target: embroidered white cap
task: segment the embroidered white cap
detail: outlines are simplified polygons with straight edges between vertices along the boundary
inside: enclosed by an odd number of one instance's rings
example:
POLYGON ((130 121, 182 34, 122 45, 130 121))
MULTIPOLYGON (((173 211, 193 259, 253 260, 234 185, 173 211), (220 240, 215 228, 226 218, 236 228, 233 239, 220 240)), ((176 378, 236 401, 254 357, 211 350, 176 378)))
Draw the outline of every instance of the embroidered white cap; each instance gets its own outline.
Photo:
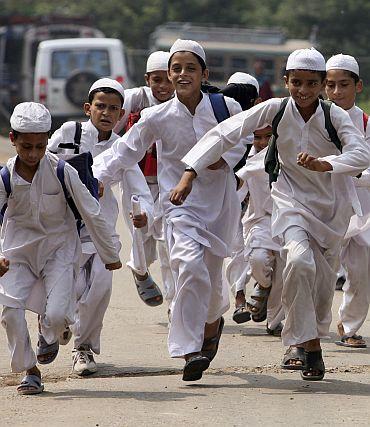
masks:
POLYGON ((146 71, 148 73, 155 71, 167 71, 168 69, 168 63, 170 58, 170 54, 169 52, 161 51, 156 51, 152 53, 151 53, 147 60, 146 71))
POLYGON ((258 93, 259 93, 259 86, 258 82, 255 77, 247 73, 241 72, 234 72, 236 73, 232 74, 227 82, 227 85, 232 84, 249 84, 255 87, 256 88, 258 93))
POLYGON ((170 58, 174 53, 183 51, 187 52, 191 52, 197 55, 206 63, 206 57, 205 52, 202 46, 198 43, 196 41, 190 40, 177 39, 172 46, 170 50, 170 58))
POLYGON ((124 89, 122 85, 117 81, 113 79, 105 77, 105 78, 98 79, 98 80, 93 83, 89 90, 88 94, 89 94, 93 91, 100 88, 110 88, 115 90, 121 94, 124 99, 124 89))
POLYGON ((327 61, 326 66, 326 71, 337 69, 344 70, 352 72, 358 76, 359 76, 359 67, 358 63, 354 57, 349 55, 343 54, 338 54, 333 56, 327 61))
POLYGON ((15 106, 15 107, 11 116, 10 121, 11 128, 16 131, 23 133, 45 133, 50 131, 51 127, 51 117, 50 113, 46 107, 42 104, 33 102, 24 102, 15 106))
POLYGON ((289 56, 287 61, 286 70, 299 70, 322 71, 326 71, 326 65, 325 60, 322 54, 314 48, 312 46, 311 48, 295 50, 289 56))

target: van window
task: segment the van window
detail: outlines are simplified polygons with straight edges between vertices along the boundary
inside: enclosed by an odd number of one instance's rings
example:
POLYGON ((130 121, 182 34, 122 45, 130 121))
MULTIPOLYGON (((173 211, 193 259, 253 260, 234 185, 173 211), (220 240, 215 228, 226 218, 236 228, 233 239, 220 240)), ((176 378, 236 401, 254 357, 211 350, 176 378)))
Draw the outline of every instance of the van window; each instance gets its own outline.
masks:
POLYGON ((64 79, 69 77, 71 73, 79 70, 88 71, 100 76, 106 76, 111 74, 110 71, 109 54, 107 50, 101 49, 91 49, 87 50, 59 50, 52 53, 52 78, 60 78, 64 79))

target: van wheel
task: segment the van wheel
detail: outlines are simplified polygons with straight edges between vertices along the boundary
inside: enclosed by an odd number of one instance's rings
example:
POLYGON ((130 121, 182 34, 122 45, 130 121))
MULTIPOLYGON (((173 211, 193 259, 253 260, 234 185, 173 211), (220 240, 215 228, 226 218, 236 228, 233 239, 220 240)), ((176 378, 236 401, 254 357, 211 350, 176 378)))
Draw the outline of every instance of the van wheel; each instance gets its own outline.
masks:
POLYGON ((77 71, 69 76, 66 83, 65 88, 65 93, 66 97, 74 106, 81 107, 86 101, 88 92, 91 86, 99 77, 95 73, 82 71, 77 71))

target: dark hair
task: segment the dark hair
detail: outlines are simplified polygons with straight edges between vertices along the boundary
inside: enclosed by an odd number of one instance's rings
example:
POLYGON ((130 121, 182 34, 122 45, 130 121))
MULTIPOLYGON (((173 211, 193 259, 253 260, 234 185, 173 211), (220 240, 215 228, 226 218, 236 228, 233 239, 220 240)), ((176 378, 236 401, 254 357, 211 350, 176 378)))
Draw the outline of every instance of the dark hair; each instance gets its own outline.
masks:
MULTIPOLYGON (((207 69, 205 61, 198 55, 192 52, 188 52, 190 53, 192 53, 196 58, 200 65, 201 65, 202 71, 203 72, 207 69)), ((168 66, 168 68, 170 68, 171 62, 173 57, 176 52, 174 54, 173 53, 169 59, 168 66)), ((182 52, 186 52, 188 51, 180 51, 182 52)))
POLYGON ((322 83, 325 80, 326 76, 326 71, 308 70, 299 69, 295 70, 285 70, 285 75, 288 80, 290 72, 295 71, 308 71, 312 73, 318 73, 320 77, 322 83))
POLYGON ((345 74, 354 80, 355 84, 357 84, 360 80, 359 76, 355 73, 351 71, 347 70, 343 70, 345 74))
MULTIPOLYGON (((12 128, 11 127, 11 131, 13 135, 14 139, 15 141, 21 133, 22 132, 17 131, 12 128)), ((51 130, 47 132, 44 133, 47 133, 48 137, 52 136, 51 135, 51 130)))
POLYGON ((221 92, 224 95, 234 99, 240 104, 243 111, 247 110, 253 106, 255 101, 258 97, 258 93, 256 87, 250 84, 241 84, 231 83, 221 90, 221 92))
POLYGON ((93 101, 95 94, 99 92, 102 92, 106 94, 110 94, 111 93, 117 95, 119 98, 121 103, 121 107, 122 107, 124 103, 124 99, 122 95, 116 90, 112 88, 106 87, 100 87, 102 88, 97 88, 90 92, 88 99, 88 102, 91 104, 93 101))

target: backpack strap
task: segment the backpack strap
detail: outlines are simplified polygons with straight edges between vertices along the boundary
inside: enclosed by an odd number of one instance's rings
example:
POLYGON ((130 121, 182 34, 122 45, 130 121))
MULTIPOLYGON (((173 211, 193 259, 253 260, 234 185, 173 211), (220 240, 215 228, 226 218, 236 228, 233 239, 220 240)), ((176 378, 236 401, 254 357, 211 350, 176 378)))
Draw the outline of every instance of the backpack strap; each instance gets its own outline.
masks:
POLYGON ((280 107, 277 113, 272 121, 272 134, 269 141, 267 151, 265 157, 265 170, 269 175, 269 181, 270 185, 277 180, 280 168, 280 163, 278 157, 277 140, 278 136, 277 129, 285 111, 287 104, 290 98, 288 97, 282 99, 280 107))
MULTIPOLYGON (((4 186, 5 190, 7 194, 7 197, 8 199, 11 193, 10 173, 10 172, 7 166, 5 166, 1 168, 0 173, 4 186)), ((0 216, 3 217, 7 208, 7 203, 4 203, 4 204, 0 211, 0 216)))
POLYGON ((80 148, 81 139, 82 131, 82 124, 79 122, 75 122, 75 129, 74 142, 63 142, 58 145, 58 148, 67 149, 72 149, 74 150, 74 154, 79 154, 80 148))
POLYGON ((342 149, 342 145, 335 128, 332 123, 330 115, 330 110, 333 103, 331 101, 325 100, 321 100, 320 98, 320 103, 324 113, 325 123, 325 128, 327 131, 329 135, 330 139, 338 149, 341 153, 342 149))
POLYGON ((363 119, 364 131, 366 132, 368 121, 369 116, 364 112, 363 113, 363 119))
MULTIPOLYGON (((64 171, 65 165, 66 162, 62 159, 58 160, 57 168, 56 173, 57 171, 57 177, 62 187, 65 198, 70 208, 75 216, 75 218, 77 214, 79 217, 79 213, 77 208, 71 196, 66 187, 65 182, 65 175, 64 171)), ((77 228, 79 234, 81 227, 81 220, 77 220, 76 222, 77 224, 77 228)))
POLYGON ((209 93, 208 95, 210 100, 215 117, 218 123, 222 122, 230 117, 230 113, 226 104, 223 94, 219 93, 209 93))

